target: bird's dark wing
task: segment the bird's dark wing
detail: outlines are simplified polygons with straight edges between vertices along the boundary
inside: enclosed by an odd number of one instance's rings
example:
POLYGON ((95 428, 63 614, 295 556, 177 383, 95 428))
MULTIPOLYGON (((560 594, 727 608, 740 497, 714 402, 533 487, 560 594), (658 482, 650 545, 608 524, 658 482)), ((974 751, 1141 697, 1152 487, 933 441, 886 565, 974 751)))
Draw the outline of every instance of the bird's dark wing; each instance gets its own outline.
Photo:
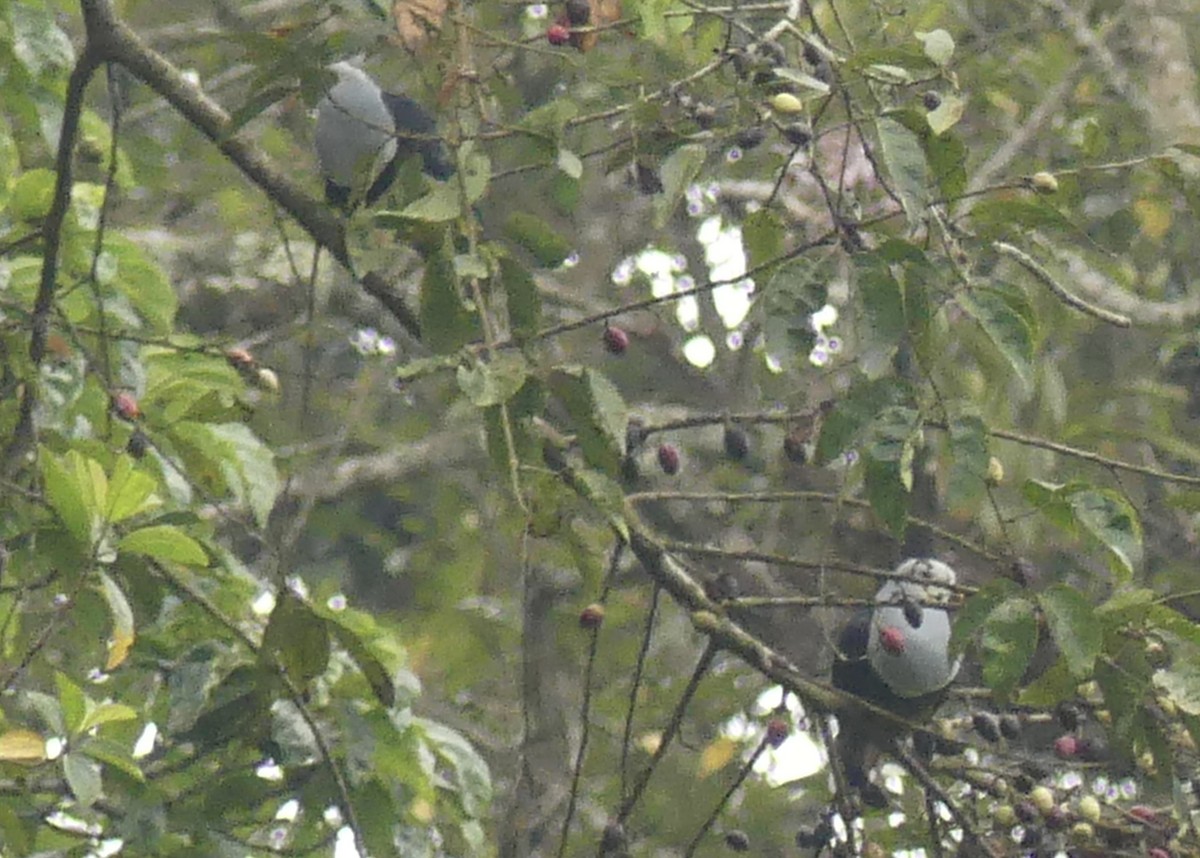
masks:
MULTIPOLYGON (((838 650, 832 668, 832 684, 837 688, 912 721, 922 721, 934 711, 945 696, 945 690, 914 698, 905 698, 894 693, 872 668, 867 653, 872 617, 871 609, 862 609, 854 614, 840 632, 837 643, 838 650)), ((861 788, 867 783, 866 771, 872 766, 880 751, 889 749, 898 729, 897 723, 861 710, 848 708, 838 713, 839 725, 838 748, 850 787, 861 788)))
MULTIPOLYGON (((382 97, 385 105, 392 116, 396 128, 398 144, 396 158, 388 167, 392 177, 380 188, 380 194, 394 178, 397 164, 414 154, 420 154, 424 171, 434 179, 445 180, 454 173, 454 166, 445 145, 437 138, 438 130, 435 118, 421 105, 407 96, 383 92, 382 97)), ((382 174, 371 190, 384 178, 382 174)))

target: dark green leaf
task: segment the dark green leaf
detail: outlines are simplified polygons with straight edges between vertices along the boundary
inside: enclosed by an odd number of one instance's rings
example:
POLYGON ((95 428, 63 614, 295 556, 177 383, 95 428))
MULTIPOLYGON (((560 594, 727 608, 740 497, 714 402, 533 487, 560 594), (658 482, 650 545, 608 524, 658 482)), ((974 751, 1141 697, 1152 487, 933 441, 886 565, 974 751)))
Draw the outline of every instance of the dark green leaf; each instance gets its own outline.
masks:
POLYGON ((560 265, 572 252, 574 246, 561 236, 542 218, 526 212, 517 211, 510 214, 505 225, 506 234, 518 245, 526 249, 542 267, 554 268, 560 265))
POLYGON ((925 155, 918 136, 892 117, 884 116, 876 120, 880 152, 888 173, 892 189, 899 197, 906 213, 910 227, 915 226, 929 201, 929 174, 925 155))
POLYGON ((1071 222, 1046 201, 1039 199, 1007 198, 983 199, 971 211, 972 220, 982 238, 989 240, 1012 235, 1026 236, 1030 230, 1043 230, 1061 233, 1075 234, 1076 230, 1071 222))
POLYGON ((1032 318, 1022 314, 1007 294, 997 289, 985 287, 976 287, 958 294, 956 300, 960 307, 974 318, 1026 386, 1032 385, 1033 380, 1034 338, 1032 318))
POLYGON ((883 461, 867 457, 866 461, 865 482, 866 495, 874 512, 897 539, 902 539, 907 525, 908 493, 902 479, 900 461, 883 461))
POLYGON ((949 422, 947 450, 950 459, 946 503, 951 510, 968 513, 975 512, 983 496, 989 460, 987 427, 978 415, 960 415, 949 422))
POLYGON ((1070 672, 1078 681, 1088 677, 1103 645, 1103 626, 1097 620, 1091 601, 1080 591, 1063 583, 1051 587, 1039 594, 1038 598, 1052 638, 1062 654, 1070 672))
POLYGON ((551 376, 550 389, 562 401, 573 421, 572 427, 585 458, 591 466, 597 468, 614 478, 619 472, 619 465, 624 449, 624 438, 629 412, 618 391, 604 375, 596 370, 577 368, 558 368, 551 376))
POLYGON ((1137 512, 1124 496, 1112 490, 1086 489, 1071 494, 1069 501, 1076 518, 1083 527, 1103 544, 1115 557, 1124 571, 1126 580, 1135 573, 1142 560, 1142 531, 1137 512))
POLYGON ((882 263, 875 254, 865 253, 853 258, 862 266, 857 280, 860 296, 870 330, 870 344, 876 348, 893 348, 900 342, 907 330, 902 290, 889 265, 882 263))
POLYGON ((817 465, 827 464, 851 448, 858 439, 864 428, 876 415, 888 406, 911 402, 911 392, 908 387, 894 378, 885 377, 872 380, 861 380, 851 388, 847 394, 838 400, 832 412, 827 415, 823 421, 814 459, 817 465))
POLYGON ((777 259, 782 255, 785 233, 782 221, 777 214, 768 209, 764 208, 753 212, 746 217, 742 225, 742 234, 748 262, 748 267, 756 269, 762 265, 777 259))
POLYGON ((339 646, 343 648, 358 667, 366 679, 380 704, 386 708, 392 707, 397 699, 395 686, 386 668, 382 662, 356 633, 333 618, 326 616, 326 625, 339 646))
POLYGON ((499 263, 501 284, 504 288, 511 335, 518 340, 526 339, 537 332, 541 324, 541 297, 534 279, 520 263, 508 257, 502 257, 499 263))
POLYGON ((1037 645, 1038 627, 1034 603, 1022 596, 1013 596, 1003 602, 990 613, 983 626, 980 642, 984 682, 1002 699, 1009 699, 1024 674, 1037 645))
POLYGON ((528 366, 524 357, 519 353, 512 351, 497 352, 489 361, 477 361, 472 366, 460 365, 457 371, 457 380, 460 388, 470 401, 478 407, 485 408, 506 402, 522 388, 528 375, 528 366))
POLYGON ((964 652, 967 644, 983 627, 987 619, 997 607, 1013 595, 1017 588, 1016 584, 1005 578, 994 578, 968 598, 956 614, 951 637, 950 650, 955 656, 964 652))
POLYGON ((428 347, 441 354, 455 351, 479 335, 477 317, 465 305, 459 291, 459 284, 453 267, 453 251, 447 235, 438 249, 427 257, 425 270, 421 285, 420 308, 420 320, 423 340, 428 347))
POLYGON ((1068 667, 1066 659, 1061 657, 1020 692, 1018 699, 1020 705, 1043 709, 1049 709, 1059 702, 1074 697, 1080 681, 1073 675, 1068 667))
POLYGON ((288 590, 280 590, 262 640, 261 653, 266 667, 278 664, 297 687, 304 688, 314 679, 322 674, 328 665, 330 653, 330 645, 328 623, 288 590))

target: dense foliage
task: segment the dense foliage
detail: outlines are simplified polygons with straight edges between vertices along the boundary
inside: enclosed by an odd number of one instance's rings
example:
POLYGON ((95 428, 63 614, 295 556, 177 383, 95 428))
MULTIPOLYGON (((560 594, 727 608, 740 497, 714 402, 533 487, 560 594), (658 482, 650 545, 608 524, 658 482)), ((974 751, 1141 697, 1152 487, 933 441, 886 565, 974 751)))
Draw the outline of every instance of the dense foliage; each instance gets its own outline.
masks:
POLYGON ((1192 775, 1200 731, 1197 514, 1200 510, 1200 300, 1192 274, 1200 204, 1195 3, 763 2, 569 0, 548 8, 493 2, 173 4, 0 0, 0 849, 6 855, 419 855, 882 854, 1200 854, 1192 775), (900 765, 855 799, 827 750, 831 713, 860 711, 827 683, 836 626, 904 556, 937 555, 960 572, 955 637, 967 664, 934 732, 894 749, 900 765), (327 64, 362 51, 374 76, 434 109, 457 172, 434 183, 408 162, 384 202, 346 215, 324 204, 311 150, 311 110, 332 81, 327 64))

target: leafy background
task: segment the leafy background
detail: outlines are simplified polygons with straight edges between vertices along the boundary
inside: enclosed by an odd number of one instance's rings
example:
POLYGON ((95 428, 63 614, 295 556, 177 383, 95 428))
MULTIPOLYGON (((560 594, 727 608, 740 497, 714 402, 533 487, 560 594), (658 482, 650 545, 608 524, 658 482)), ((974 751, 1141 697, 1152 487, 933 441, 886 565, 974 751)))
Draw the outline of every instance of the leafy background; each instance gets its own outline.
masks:
POLYGON ((260 854, 489 855, 795 853, 828 818, 837 764, 782 786, 761 774, 783 734, 821 749, 824 713, 850 704, 826 685, 835 626, 903 556, 931 553, 955 564, 964 585, 955 630, 968 664, 938 730, 971 746, 888 784, 902 820, 871 808, 853 840, 876 853, 964 841, 964 854, 1196 854, 1188 775, 1195 768, 1200 692, 1196 670, 1197 340, 1195 3, 1152 2, 592 4, 591 23, 553 45, 546 30, 580 6, 209 4, 0 2, 0 427, 2 431, 0 833, 6 855, 237 855, 260 854), (410 165, 382 209, 343 219, 321 203, 310 139, 326 63, 362 51, 376 77, 435 108, 459 169, 453 181, 430 189, 410 165), (722 300, 747 292, 747 315, 729 323, 722 300), (705 367, 686 359, 706 336, 714 357, 705 367), (722 229, 740 237, 741 253, 722 246, 707 240, 722 229))

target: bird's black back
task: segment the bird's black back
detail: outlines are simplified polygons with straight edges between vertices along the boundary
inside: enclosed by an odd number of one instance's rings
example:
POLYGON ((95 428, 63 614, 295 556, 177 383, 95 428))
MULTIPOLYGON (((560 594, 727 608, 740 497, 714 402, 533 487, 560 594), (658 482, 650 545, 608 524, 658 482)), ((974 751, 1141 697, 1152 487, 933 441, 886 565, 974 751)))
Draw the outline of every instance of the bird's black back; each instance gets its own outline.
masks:
MULTIPOLYGON (((435 118, 416 101, 403 95, 383 92, 382 99, 393 119, 397 133, 397 155, 372 186, 371 191, 376 189, 390 170, 390 176, 378 191, 380 195, 394 178, 399 163, 414 154, 419 154, 422 159, 424 172, 437 180, 445 180, 455 172, 445 145, 437 138, 438 130, 435 118)), ((368 192, 368 202, 372 202, 368 192)))

